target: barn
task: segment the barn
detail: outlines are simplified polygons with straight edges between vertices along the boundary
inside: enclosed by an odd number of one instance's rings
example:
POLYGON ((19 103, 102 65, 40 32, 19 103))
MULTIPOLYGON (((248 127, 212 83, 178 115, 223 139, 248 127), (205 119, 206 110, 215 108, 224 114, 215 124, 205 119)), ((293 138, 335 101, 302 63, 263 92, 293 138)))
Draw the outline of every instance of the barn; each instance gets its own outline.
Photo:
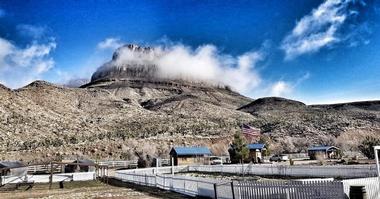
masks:
POLYGON ((170 152, 171 160, 173 160, 175 166, 180 165, 186 165, 203 164, 207 164, 208 162, 208 157, 212 154, 209 149, 210 148, 204 147, 173 147, 170 152))
POLYGON ((310 148, 308 148, 308 154, 311 160, 315 160, 319 158, 326 159, 336 159, 340 158, 339 148, 334 146, 329 146, 324 145, 320 146, 314 146, 310 148))

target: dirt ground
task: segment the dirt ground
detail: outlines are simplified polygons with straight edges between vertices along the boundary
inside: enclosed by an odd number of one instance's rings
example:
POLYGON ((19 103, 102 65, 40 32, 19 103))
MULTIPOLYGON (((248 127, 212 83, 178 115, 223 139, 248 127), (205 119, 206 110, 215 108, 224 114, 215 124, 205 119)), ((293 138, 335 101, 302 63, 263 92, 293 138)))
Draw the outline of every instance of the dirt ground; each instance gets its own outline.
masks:
POLYGON ((49 184, 38 184, 34 185, 32 189, 27 190, 5 191, 0 192, 0 199, 30 199, 34 198, 65 199, 147 199, 170 198, 182 198, 181 196, 171 192, 164 191, 150 190, 136 189, 132 187, 119 187, 108 185, 100 182, 93 181, 89 182, 74 182, 66 183, 63 189, 59 189, 59 184, 53 184, 52 189, 49 190, 49 184))

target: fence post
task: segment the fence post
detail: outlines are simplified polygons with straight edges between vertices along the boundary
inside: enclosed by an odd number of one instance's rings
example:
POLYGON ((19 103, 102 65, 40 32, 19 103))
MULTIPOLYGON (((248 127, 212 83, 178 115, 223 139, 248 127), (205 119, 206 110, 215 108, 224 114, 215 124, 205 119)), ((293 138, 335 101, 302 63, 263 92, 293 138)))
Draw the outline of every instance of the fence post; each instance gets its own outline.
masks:
POLYGON ((158 164, 159 162, 157 157, 156 160, 156 172, 154 173, 158 174, 158 166, 159 168, 158 164))
POLYGON ((231 187, 232 199, 235 199, 235 195, 233 182, 232 180, 230 184, 231 184, 231 187))
POLYGON ((171 172, 173 176, 174 174, 174 159, 172 156, 171 160, 172 164, 171 165, 171 172))
POLYGON ((214 183, 214 198, 217 199, 217 185, 218 184, 214 183))
POLYGON ((53 188, 52 187, 53 179, 53 165, 51 161, 50 164, 50 169, 49 184, 49 189, 53 188))

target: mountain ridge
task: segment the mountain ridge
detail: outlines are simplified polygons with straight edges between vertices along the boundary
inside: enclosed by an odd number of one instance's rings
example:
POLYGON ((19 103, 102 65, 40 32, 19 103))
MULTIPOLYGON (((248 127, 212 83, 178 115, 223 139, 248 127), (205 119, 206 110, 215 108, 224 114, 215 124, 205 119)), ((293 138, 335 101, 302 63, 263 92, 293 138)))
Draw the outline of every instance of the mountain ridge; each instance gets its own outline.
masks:
MULTIPOLYGON (((156 77, 152 70, 140 69, 153 66, 141 64, 139 60, 129 60, 115 64, 121 54, 115 53, 112 60, 99 68, 94 74, 90 82, 78 88, 72 88, 43 81, 35 81, 19 89, 13 90, 0 85, 0 159, 22 159, 28 162, 45 162, 51 160, 82 157, 96 159, 138 159, 152 160, 153 156, 167 157, 171 147, 180 145, 185 146, 201 145, 208 146, 215 155, 228 155, 228 148, 234 134, 241 133, 241 125, 247 124, 260 129, 263 135, 268 137, 268 143, 274 153, 293 152, 304 152, 310 146, 318 144, 334 144, 345 150, 358 151, 357 146, 366 135, 380 136, 380 101, 325 105, 307 105, 298 101, 275 97, 260 98, 255 100, 242 95, 226 86, 211 84, 204 82, 156 77), (108 67, 104 73, 103 66, 108 67)), ((137 51, 137 57, 145 56, 140 53, 149 53, 152 49, 135 46, 127 46, 123 48, 128 53, 137 51)))

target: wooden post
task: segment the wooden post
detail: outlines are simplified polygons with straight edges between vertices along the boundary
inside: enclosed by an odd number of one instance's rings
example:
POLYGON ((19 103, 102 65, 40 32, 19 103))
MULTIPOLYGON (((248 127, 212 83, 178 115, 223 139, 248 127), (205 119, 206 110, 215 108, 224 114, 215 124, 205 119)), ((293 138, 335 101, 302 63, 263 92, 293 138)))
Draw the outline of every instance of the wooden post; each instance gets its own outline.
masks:
POLYGON ((174 175, 174 159, 175 158, 171 157, 172 162, 171 171, 172 175, 174 175))
POLYGON ((49 189, 53 188, 52 187, 53 177, 53 165, 51 161, 50 164, 50 169, 49 184, 49 189))
POLYGON ((214 198, 217 199, 217 185, 218 184, 214 183, 214 198))
POLYGON ((232 195, 232 199, 235 199, 235 195, 234 188, 233 181, 231 181, 231 189, 232 195))
POLYGON ((159 162, 157 157, 156 159, 156 171, 155 173, 157 176, 158 172, 158 164, 159 162))

